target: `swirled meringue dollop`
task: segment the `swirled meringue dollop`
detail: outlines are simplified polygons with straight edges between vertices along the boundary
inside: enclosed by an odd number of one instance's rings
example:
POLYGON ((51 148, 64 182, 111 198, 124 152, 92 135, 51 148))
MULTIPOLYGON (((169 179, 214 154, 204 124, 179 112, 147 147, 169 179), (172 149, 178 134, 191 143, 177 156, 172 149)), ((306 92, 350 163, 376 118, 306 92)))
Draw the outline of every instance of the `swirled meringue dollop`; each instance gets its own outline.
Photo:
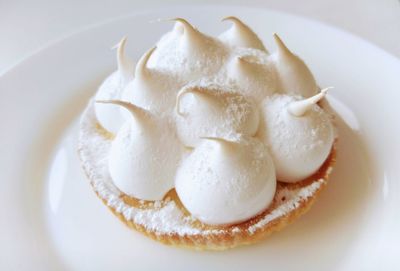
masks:
POLYGON ((123 98, 128 101, 136 105, 152 112, 152 113, 165 115, 166 114, 172 112, 175 104, 175 97, 182 84, 179 78, 171 74, 167 74, 159 70, 151 69, 147 67, 148 60, 156 49, 156 47, 154 47, 146 52, 137 63, 135 71, 135 78, 125 87, 123 98))
POLYGON ((124 193, 130 196, 144 200, 161 200, 168 191, 174 187, 174 179, 176 170, 182 155, 182 148, 174 132, 166 120, 158 118, 154 115, 147 111, 130 103, 121 101, 109 101, 107 102, 125 107, 131 113, 132 118, 126 121, 113 141, 111 147, 109 155, 109 171, 114 184, 124 193))
POLYGON ((276 184, 275 169, 266 146, 256 139, 242 137, 233 141, 217 138, 205 138, 201 144, 184 160, 178 169, 175 181, 176 192, 184 206, 191 214, 202 222, 215 225, 239 223, 256 215, 265 209, 271 202, 275 194, 276 184))
POLYGON ((267 51, 263 43, 257 35, 257 34, 252 31, 250 27, 249 27, 240 20, 234 16, 230 16, 223 19, 222 21, 232 21, 232 26, 227 30, 218 36, 219 39, 226 44, 231 47, 242 47, 253 48, 261 50, 267 52, 267 51))
MULTIPOLYGON (((95 100, 104 100, 121 99, 124 87, 133 79, 133 64, 125 55, 126 38, 123 38, 117 46, 117 57, 118 69, 104 80, 104 81, 99 88, 95 96, 95 100)), ((125 119, 121 114, 118 106, 101 104, 102 103, 95 103, 95 114, 101 126, 110 132, 115 134, 122 125, 125 119)))
POLYGON ((262 105, 262 118, 258 135, 261 140, 268 146, 275 165, 278 180, 291 183, 302 180, 310 176, 318 170, 325 161, 330 153, 335 137, 335 130, 332 124, 330 115, 323 111, 316 103, 326 95, 326 88, 318 94, 307 99, 303 99, 298 96, 280 95, 275 95, 265 100, 262 105))
POLYGON ((244 95, 252 98, 256 101, 261 101, 262 99, 275 93, 279 90, 277 74, 273 64, 266 53, 262 51, 254 49, 237 49, 233 56, 227 64, 227 77, 231 79, 238 86, 238 90, 244 95))
POLYGON ((254 135, 257 131, 259 123, 259 112, 255 103, 238 93, 227 91, 215 86, 204 87, 193 85, 184 87, 177 95, 176 112, 176 125, 178 137, 184 145, 194 147, 201 141, 201 136, 218 137, 226 137, 233 133, 240 133, 246 135, 254 135))
POLYGON ((154 69, 163 70, 173 74, 177 74, 186 82, 216 73, 223 64, 228 54, 227 47, 215 38, 206 35, 200 32, 185 20, 181 18, 175 18, 176 24, 173 30, 163 36, 157 44, 157 48, 149 59, 148 67, 154 69))
POLYGON ((319 89, 317 85, 313 75, 310 70, 304 62, 296 55, 291 52, 282 41, 279 36, 275 32, 274 36, 275 42, 277 46, 277 51, 272 55, 280 80, 280 84, 284 93, 295 95, 299 95, 305 97, 310 97, 316 94, 319 89))

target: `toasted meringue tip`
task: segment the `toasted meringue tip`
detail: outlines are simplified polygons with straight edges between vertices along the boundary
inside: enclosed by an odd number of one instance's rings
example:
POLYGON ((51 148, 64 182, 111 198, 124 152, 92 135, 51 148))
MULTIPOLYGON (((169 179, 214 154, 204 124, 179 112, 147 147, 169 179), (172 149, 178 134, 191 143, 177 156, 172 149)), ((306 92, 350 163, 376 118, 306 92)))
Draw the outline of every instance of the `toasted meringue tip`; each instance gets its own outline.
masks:
POLYGON ((321 90, 320 91, 320 92, 304 100, 302 100, 311 103, 309 104, 313 104, 317 103, 325 97, 329 89, 331 89, 334 87, 328 87, 321 90))
POLYGON ((321 90, 320 92, 324 94, 325 94, 329 91, 327 90, 334 89, 334 87, 333 86, 329 86, 331 87, 327 87, 322 89, 321 90))
POLYGON ((242 23, 242 21, 236 17, 234 16, 228 16, 223 18, 222 17, 221 22, 227 21, 231 21, 235 23, 242 23))
POLYGON ((174 18, 169 19, 169 21, 173 21, 181 23, 185 27, 189 28, 194 30, 195 29, 193 25, 189 23, 186 19, 178 17, 174 18))
POLYGON ((136 66, 135 71, 136 76, 142 76, 144 75, 147 68, 146 66, 147 66, 148 61, 153 53, 157 48, 157 46, 154 46, 143 54, 141 58, 139 60, 136 66))
POLYGON ((278 50, 280 50, 284 52, 291 53, 290 51, 282 40, 277 33, 273 33, 273 37, 276 44, 278 48, 278 50))
POLYGON ((278 40, 278 41, 282 42, 278 34, 278 33, 275 32, 271 35, 273 35, 274 40, 278 40))
POLYGON ((127 36, 123 36, 119 42, 111 47, 110 49, 112 50, 119 49, 122 47, 122 49, 125 45, 127 41, 127 36))
POLYGON ((290 103, 287 109, 289 113, 293 115, 298 117, 302 116, 309 110, 310 110, 313 105, 317 103, 324 98, 328 90, 329 89, 333 87, 329 87, 323 89, 317 94, 309 98, 298 101, 293 101, 295 102, 290 103))
POLYGON ((113 49, 117 49, 117 59, 118 69, 121 73, 126 81, 130 81, 133 77, 133 65, 131 61, 126 57, 125 52, 125 48, 127 41, 127 36, 124 36, 120 41, 120 42, 113 47, 113 49))

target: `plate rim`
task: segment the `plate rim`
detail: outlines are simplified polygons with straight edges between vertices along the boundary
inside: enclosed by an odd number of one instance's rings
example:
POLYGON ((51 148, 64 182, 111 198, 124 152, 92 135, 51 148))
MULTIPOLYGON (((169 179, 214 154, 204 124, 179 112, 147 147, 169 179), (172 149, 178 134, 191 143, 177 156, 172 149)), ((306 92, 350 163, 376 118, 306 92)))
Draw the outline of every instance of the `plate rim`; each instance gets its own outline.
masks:
POLYGON ((104 25, 129 18, 135 16, 147 14, 154 12, 161 12, 167 10, 176 9, 197 8, 206 9, 215 7, 222 8, 226 7, 233 8, 245 8, 259 11, 259 10, 271 12, 288 16, 298 19, 307 21, 311 23, 316 23, 333 30, 338 31, 347 36, 355 38, 361 42, 365 43, 377 50, 396 60, 400 63, 400 58, 382 48, 378 45, 359 35, 351 32, 340 27, 323 21, 293 13, 277 9, 260 6, 259 8, 256 5, 250 6, 243 4, 233 4, 229 5, 223 4, 203 4, 195 3, 193 4, 174 4, 168 7, 164 6, 160 7, 139 9, 135 11, 106 19, 82 26, 70 32, 61 35, 49 40, 41 46, 29 52, 23 57, 4 69, 0 74, 0 80, 9 73, 13 72, 14 69, 18 69, 20 65, 29 60, 29 59, 38 55, 43 51, 64 41, 64 40, 87 31, 102 27, 104 25))

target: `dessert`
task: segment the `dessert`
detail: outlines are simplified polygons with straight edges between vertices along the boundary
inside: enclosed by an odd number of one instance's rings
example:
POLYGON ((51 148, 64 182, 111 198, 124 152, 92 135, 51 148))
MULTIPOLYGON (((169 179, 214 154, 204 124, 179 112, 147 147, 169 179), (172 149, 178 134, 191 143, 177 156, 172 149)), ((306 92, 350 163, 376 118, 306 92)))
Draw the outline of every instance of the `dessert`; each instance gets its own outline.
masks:
POLYGON ((80 124, 79 155, 85 172, 99 198, 128 226, 166 244, 201 249, 220 250, 253 243, 290 223, 309 209, 326 183, 334 163, 336 135, 332 116, 320 106, 320 101, 326 96, 327 89, 320 90, 311 72, 304 62, 290 51, 278 36, 274 34, 277 50, 270 54, 260 39, 246 24, 234 17, 226 17, 225 21, 231 22, 231 27, 217 38, 206 35, 181 18, 174 19, 176 25, 139 59, 135 68, 124 54, 125 38, 118 46, 118 69, 105 80, 83 113, 80 124))

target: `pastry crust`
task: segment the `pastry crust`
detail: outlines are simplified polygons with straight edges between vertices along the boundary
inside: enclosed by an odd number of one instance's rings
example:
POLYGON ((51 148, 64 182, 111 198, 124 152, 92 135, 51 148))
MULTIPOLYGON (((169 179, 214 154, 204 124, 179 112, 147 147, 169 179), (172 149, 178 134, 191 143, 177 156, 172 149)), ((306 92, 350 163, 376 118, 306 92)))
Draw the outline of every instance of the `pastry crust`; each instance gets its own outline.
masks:
POLYGON ((85 172, 94 190, 99 197, 118 218, 131 228, 143 233, 147 236, 164 244, 201 250, 222 250, 242 245, 251 244, 259 241, 270 234, 283 228, 308 211, 326 185, 333 166, 335 162, 336 150, 336 141, 328 158, 318 171, 312 176, 302 181, 295 183, 286 183, 278 182, 274 200, 266 210, 249 220, 238 224, 226 226, 217 226, 205 225, 191 216, 179 201, 174 189, 167 194, 161 202, 147 202, 130 197, 124 194, 114 186, 108 173, 107 158, 113 135, 104 130, 95 118, 93 101, 91 101, 81 117, 78 152, 85 172))

